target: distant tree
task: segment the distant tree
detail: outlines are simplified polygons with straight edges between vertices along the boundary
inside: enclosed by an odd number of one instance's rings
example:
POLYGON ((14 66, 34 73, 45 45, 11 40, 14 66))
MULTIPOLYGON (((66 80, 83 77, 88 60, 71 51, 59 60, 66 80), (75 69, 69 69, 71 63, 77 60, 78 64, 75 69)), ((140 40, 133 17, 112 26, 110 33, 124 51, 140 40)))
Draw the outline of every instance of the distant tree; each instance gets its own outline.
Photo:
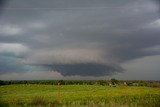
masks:
POLYGON ((111 82, 113 85, 118 84, 119 81, 114 78, 113 79, 112 77, 111 82))
POLYGON ((6 85, 6 83, 4 81, 0 80, 0 85, 6 85))
POLYGON ((59 83, 61 85, 65 85, 65 81, 63 80, 59 80, 58 84, 59 83))

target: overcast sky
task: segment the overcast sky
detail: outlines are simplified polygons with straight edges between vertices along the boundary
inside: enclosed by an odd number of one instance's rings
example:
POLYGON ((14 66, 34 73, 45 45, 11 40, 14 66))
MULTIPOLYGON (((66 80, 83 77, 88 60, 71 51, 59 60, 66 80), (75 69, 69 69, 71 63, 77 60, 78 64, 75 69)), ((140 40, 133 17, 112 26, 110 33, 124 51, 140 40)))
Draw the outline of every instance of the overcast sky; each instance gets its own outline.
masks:
POLYGON ((107 79, 114 78, 118 79, 145 80, 160 80, 160 8, 160 4, 159 0, 85 0, 0 0, 0 80, 43 79, 107 79))

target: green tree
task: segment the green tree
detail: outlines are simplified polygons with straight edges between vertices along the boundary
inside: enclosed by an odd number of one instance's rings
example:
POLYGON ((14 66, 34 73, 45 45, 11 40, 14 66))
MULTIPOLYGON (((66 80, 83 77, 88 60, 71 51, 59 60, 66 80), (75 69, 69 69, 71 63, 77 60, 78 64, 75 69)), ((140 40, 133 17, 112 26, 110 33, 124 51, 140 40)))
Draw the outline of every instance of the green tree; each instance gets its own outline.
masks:
POLYGON ((113 85, 118 84, 119 81, 114 78, 113 79, 112 77, 111 82, 113 85))

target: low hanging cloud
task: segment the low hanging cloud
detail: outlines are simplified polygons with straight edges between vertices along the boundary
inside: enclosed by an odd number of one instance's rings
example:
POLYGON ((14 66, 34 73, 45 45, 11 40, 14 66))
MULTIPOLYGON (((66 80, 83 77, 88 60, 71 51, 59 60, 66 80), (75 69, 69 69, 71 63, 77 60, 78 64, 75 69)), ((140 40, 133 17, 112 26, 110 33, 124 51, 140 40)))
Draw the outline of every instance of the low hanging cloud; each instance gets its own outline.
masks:
POLYGON ((62 75, 67 76, 77 75, 84 76, 97 76, 108 75, 112 75, 118 72, 122 72, 124 69, 117 64, 111 62, 111 60, 109 60, 103 59, 103 52, 102 52, 99 50, 94 50, 82 48, 83 49, 78 48, 80 49, 75 48, 77 49, 68 49, 49 51, 49 50, 47 51, 34 53, 34 55, 32 55, 27 59, 22 62, 28 64, 40 65, 44 67, 47 67, 53 70, 53 71, 57 71, 61 73, 62 75))
POLYGON ((108 75, 106 76, 112 75, 118 73, 122 73, 122 72, 124 69, 118 65, 107 64, 91 63, 80 63, 76 64, 63 64, 59 65, 61 64, 57 65, 55 64, 51 67, 53 67, 53 70, 55 70, 59 72, 63 75, 66 76, 78 75, 83 76, 101 76, 108 75))

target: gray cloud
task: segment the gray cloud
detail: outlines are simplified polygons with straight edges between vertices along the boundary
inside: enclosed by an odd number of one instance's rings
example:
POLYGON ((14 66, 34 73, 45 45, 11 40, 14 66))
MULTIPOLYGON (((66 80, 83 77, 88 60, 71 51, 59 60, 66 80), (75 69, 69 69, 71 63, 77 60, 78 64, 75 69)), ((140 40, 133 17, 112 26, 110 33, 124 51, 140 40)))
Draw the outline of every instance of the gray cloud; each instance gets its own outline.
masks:
POLYGON ((4 54, 6 55, 0 54, 0 74, 7 74, 15 72, 18 73, 26 72, 31 71, 37 71, 41 72, 42 71, 46 71, 50 70, 50 67, 43 66, 37 65, 30 65, 24 64, 20 61, 23 60, 19 57, 14 56, 11 54, 4 54))
POLYGON ((1 0, 0 3, 0 8, 1 6, 0 10, 0 14, 1 16, 3 10, 2 7, 3 9, 6 5, 7 0, 1 0))
POLYGON ((126 69, 125 73, 113 76, 112 78, 124 79, 124 77, 125 76, 126 78, 125 79, 130 80, 130 79, 133 80, 137 79, 138 80, 159 80, 159 74, 160 76, 159 67, 158 68, 160 61, 160 55, 155 55, 153 56, 149 56, 137 59, 136 59, 129 61, 126 62, 122 64, 122 67, 126 69))
POLYGON ((101 64, 92 63, 88 63, 82 64, 84 63, 81 63, 77 64, 73 64, 57 65, 53 65, 53 69, 59 72, 63 75, 66 76, 78 75, 83 76, 99 76, 108 75, 112 75, 118 72, 122 72, 123 70, 124 69, 120 67, 120 66, 108 64, 109 65, 101 64))
POLYGON ((18 58, 13 57, 9 55, 7 55, 3 56, 5 55, 2 56, 1 54, 0 59, 0 67, 1 65, 0 70, 0 74, 12 72, 21 72, 28 71, 29 70, 27 66, 20 63, 20 59, 18 58))
MULTIPOLYGON (((159 46, 160 37, 159 36, 160 32, 159 30, 160 26, 159 21, 159 5, 155 2, 148 0, 124 0, 120 1, 104 0, 97 1, 97 0, 53 0, 42 1, 30 0, 8 0, 5 6, 3 6, 2 11, 3 11, 0 18, 0 33, 0 43, 11 44, 23 44, 23 46, 29 48, 22 57, 21 55, 20 64, 33 67, 21 71, 29 70, 30 71, 37 69, 37 66, 41 66, 41 70, 48 69, 56 70, 66 76, 67 75, 95 76, 112 75, 118 72, 124 71, 120 64, 130 60, 132 60, 146 56, 159 55, 159 51, 155 51, 155 47, 159 46)), ((16 52, 10 48, 10 53, 14 53, 16 52)), ((11 47, 6 48, 2 51, 7 50, 11 47)), ((15 63, 16 60, 10 62, 15 63)), ((17 56, 11 55, 14 57, 19 57, 17 56)), ((3 50, 0 48, 0 52, 3 50)), ((3 72, 3 69, 0 71, 3 72)), ((2 56, 1 52, 0 56, 2 56)), ((6 70, 7 73, 7 67, 6 70)))

